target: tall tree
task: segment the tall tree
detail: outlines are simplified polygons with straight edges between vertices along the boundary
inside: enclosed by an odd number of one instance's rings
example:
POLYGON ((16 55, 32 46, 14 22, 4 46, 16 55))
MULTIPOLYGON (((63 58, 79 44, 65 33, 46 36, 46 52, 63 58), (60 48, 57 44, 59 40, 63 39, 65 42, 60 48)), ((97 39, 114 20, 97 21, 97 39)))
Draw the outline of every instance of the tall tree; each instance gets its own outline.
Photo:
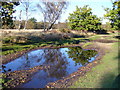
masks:
POLYGON ((15 25, 13 23, 13 18, 14 18, 12 14, 15 12, 14 7, 15 6, 19 5, 19 2, 13 2, 9 0, 8 0, 4 2, 0 2, 1 6, 0 7, 1 8, 0 12, 1 18, 2 28, 8 29, 9 28, 13 29, 15 25))
POLYGON ((60 17, 62 13, 67 7, 68 3, 64 0, 60 0, 62 1, 50 2, 45 1, 47 2, 43 1, 41 6, 40 4, 37 5, 42 12, 42 13, 44 17, 44 32, 46 29, 47 28, 47 30, 51 29, 54 24, 55 24, 56 20, 58 20, 60 17), (47 27, 46 25, 45 24, 47 21, 49 23, 47 27))
POLYGON ((28 15, 29 11, 30 5, 31 4, 29 0, 21 0, 20 3, 24 6, 26 18, 24 28, 25 31, 27 25, 28 19, 29 13, 28 15))
POLYGON ((22 21, 21 20, 21 16, 22 10, 20 10, 19 21, 18 31, 19 29, 20 31, 22 21))
POLYGON ((113 30, 119 30, 120 28, 120 1, 118 0, 114 2, 112 2, 113 6, 113 8, 112 9, 108 8, 105 9, 106 13, 104 16, 109 20, 110 20, 111 24, 113 30))
POLYGON ((82 30, 80 31, 89 30, 93 30, 91 31, 99 30, 101 27, 100 17, 99 19, 96 15, 93 15, 91 10, 93 10, 87 6, 89 5, 85 5, 85 6, 81 8, 80 6, 80 9, 77 5, 76 8, 76 12, 75 10, 72 14, 71 12, 70 15, 68 18, 68 25, 69 25, 71 29, 76 30, 82 30))

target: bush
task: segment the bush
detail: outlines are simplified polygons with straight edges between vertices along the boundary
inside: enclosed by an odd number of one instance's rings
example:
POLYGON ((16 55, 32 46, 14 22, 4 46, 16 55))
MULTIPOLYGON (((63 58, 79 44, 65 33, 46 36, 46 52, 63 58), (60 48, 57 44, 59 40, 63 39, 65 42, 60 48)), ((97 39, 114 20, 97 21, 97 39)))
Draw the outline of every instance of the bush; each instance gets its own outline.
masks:
POLYGON ((76 35, 76 34, 72 37, 75 38, 85 38, 85 36, 83 35, 76 35))
POLYGON ((5 38, 2 40, 3 44, 6 43, 10 43, 11 42, 11 38, 5 38))
POLYGON ((114 38, 120 39, 120 36, 114 36, 114 38))
POLYGON ((63 33, 71 33, 71 31, 67 29, 63 29, 65 28, 58 30, 63 33))
POLYGON ((51 41, 57 41, 61 39, 62 39, 62 38, 61 34, 46 34, 44 39, 42 40, 51 41))
POLYGON ((98 34, 108 34, 107 31, 108 30, 96 30, 95 33, 98 34))

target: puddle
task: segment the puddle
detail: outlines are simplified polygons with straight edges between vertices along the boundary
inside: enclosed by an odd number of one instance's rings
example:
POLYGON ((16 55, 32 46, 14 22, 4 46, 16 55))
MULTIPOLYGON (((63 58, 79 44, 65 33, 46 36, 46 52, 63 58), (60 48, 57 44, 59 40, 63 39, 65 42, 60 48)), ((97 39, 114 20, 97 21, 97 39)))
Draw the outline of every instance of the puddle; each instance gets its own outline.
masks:
POLYGON ((20 86, 20 87, 27 88, 44 88, 47 83, 52 82, 53 82, 67 76, 72 73, 76 71, 82 66, 84 66, 90 62, 92 62, 97 56, 97 52, 94 50, 84 50, 80 47, 70 47, 68 48, 50 49, 41 49, 33 51, 30 52, 22 56, 15 60, 4 65, 5 66, 7 67, 5 69, 7 72, 10 68, 11 73, 12 71, 21 70, 25 70, 36 66, 43 65, 50 65, 51 67, 50 69, 40 70, 35 74, 32 77, 30 81, 20 86))

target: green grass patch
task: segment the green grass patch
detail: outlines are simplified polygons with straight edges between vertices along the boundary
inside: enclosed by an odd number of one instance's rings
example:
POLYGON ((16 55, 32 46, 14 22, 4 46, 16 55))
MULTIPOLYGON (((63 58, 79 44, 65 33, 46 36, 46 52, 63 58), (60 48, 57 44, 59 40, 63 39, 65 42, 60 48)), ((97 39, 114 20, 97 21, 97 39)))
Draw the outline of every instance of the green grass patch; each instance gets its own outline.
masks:
POLYGON ((87 46, 92 44, 92 42, 88 42, 84 44, 83 47, 84 48, 87 46))
POLYGON ((113 84, 115 81, 115 79, 118 75, 118 43, 115 43, 113 46, 111 51, 104 56, 101 62, 102 63, 92 68, 93 69, 89 72, 87 72, 85 76, 81 76, 78 80, 79 81, 75 82, 72 86, 69 87, 72 88, 113 88, 118 86, 113 84))
POLYGON ((34 46, 36 45, 18 45, 15 44, 11 45, 6 45, 2 46, 1 50, 2 48, 2 53, 0 54, 5 55, 17 52, 18 51, 26 50, 32 48, 36 47, 34 46))
POLYGON ((101 36, 97 35, 93 36, 88 38, 91 40, 95 40, 101 38, 101 36))

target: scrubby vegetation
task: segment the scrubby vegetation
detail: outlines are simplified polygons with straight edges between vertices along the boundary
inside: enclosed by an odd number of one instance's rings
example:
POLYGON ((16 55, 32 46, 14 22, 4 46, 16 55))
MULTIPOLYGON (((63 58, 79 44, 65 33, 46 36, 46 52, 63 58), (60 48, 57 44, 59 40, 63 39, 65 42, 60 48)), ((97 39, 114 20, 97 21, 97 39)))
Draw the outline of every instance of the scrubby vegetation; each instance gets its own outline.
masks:
POLYGON ((64 32, 60 30, 60 32, 54 31, 46 33, 43 32, 39 33, 41 32, 37 33, 38 32, 31 33, 17 32, 19 33, 12 32, 8 33, 4 32, 3 34, 3 38, 2 43, 3 43, 2 48, 2 54, 5 55, 19 51, 35 48, 43 46, 58 46, 72 44, 79 44, 80 42, 87 41, 87 39, 81 38, 84 36, 82 36, 78 33, 72 33, 73 32, 69 30, 71 33, 67 33, 69 32, 67 30, 63 33, 64 32))
MULTIPOLYGON (((78 44, 82 42, 94 41, 95 40, 99 39, 100 42, 100 37, 102 41, 104 41, 100 35, 96 35, 90 34, 89 36, 87 35, 82 35, 82 34, 78 32, 80 31, 75 31, 63 29, 64 30, 60 31, 62 30, 58 31, 54 30, 56 31, 47 32, 43 33, 45 32, 26 32, 28 33, 20 32, 10 32, 8 33, 4 32, 3 35, 2 44, 3 42, 2 47, 2 55, 5 55, 17 52, 18 51, 27 50, 40 47, 49 46, 61 46, 73 44, 78 44)), ((111 37, 112 36, 108 35, 104 38, 109 39, 111 39, 111 37)), ((116 38, 112 39, 115 40, 115 39, 116 38)))

